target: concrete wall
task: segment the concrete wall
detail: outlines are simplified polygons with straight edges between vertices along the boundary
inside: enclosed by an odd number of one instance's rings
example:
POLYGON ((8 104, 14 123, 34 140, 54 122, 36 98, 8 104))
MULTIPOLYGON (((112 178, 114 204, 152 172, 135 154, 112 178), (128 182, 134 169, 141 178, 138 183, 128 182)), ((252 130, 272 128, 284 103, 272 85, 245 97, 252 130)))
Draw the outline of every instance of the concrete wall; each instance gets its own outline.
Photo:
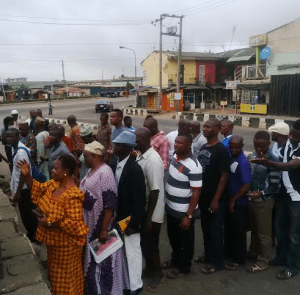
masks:
POLYGON ((288 69, 282 70, 278 70, 278 66, 283 65, 295 64, 300 63, 300 39, 299 35, 300 29, 300 19, 299 19, 291 23, 285 25, 268 33, 268 45, 272 51, 270 58, 269 63, 267 63, 267 76, 274 75, 280 75, 293 74, 300 73, 300 67, 293 67, 288 69))
MULTIPOLYGON (((159 53, 153 52, 144 61, 142 65, 143 66, 144 86, 148 86, 157 87, 159 86, 159 53)), ((172 79, 174 85, 177 81, 177 60, 169 60, 165 54, 162 54, 162 61, 163 65, 162 74, 162 87, 168 87, 168 83, 169 79, 172 79)), ((186 61, 182 60, 182 65, 184 65, 184 84, 195 84, 196 78, 196 61, 186 61)))

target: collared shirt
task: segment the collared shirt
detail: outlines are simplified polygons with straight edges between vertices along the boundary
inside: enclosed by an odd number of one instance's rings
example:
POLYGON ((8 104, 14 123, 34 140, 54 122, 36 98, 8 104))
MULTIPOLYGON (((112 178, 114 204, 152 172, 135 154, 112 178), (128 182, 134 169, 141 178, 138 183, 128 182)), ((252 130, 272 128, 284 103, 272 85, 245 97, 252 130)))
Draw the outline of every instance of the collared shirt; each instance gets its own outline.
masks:
MULTIPOLYGON (((297 170, 283 171, 282 172, 282 179, 285 191, 291 196, 292 201, 300 201, 300 182, 299 184, 300 176, 300 169, 295 169, 297 170)), ((281 153, 281 157, 280 157, 284 163, 287 163, 294 159, 300 159, 300 143, 298 143, 298 146, 294 149, 290 141, 291 140, 288 140, 285 146, 282 148, 281 153)))
POLYGON ((118 128, 114 128, 112 131, 111 138, 112 141, 118 137, 123 131, 127 131, 129 130, 126 126, 122 125, 122 126, 118 128))
POLYGON ((117 185, 118 185, 122 174, 123 169, 126 163, 129 158, 130 155, 127 156, 127 157, 122 160, 123 161, 118 162, 115 173, 115 176, 117 185))
POLYGON ((111 127, 108 123, 104 125, 101 124, 98 128, 98 131, 96 136, 96 140, 99 142, 107 149, 109 148, 111 139, 111 127))
POLYGON ((151 145, 160 156, 162 160, 164 166, 164 170, 167 170, 168 166, 169 147, 169 143, 167 138, 164 133, 165 132, 160 131, 160 132, 151 137, 151 145))
POLYGON ((273 155, 277 157, 279 160, 281 152, 283 146, 279 146, 277 142, 274 142, 272 149, 272 151, 273 155))
POLYGON ((20 140, 25 146, 31 150, 31 152, 35 152, 36 150, 36 140, 34 135, 30 132, 29 133, 26 137, 22 137, 20 134, 20 140))
MULTIPOLYGON (((231 198, 238 193, 242 186, 246 184, 250 184, 251 186, 251 172, 250 165, 249 161, 242 151, 237 157, 233 158, 232 159, 230 167, 230 171, 228 183, 229 188, 230 198, 231 198)), ((247 206, 248 204, 248 196, 246 195, 236 200, 236 205, 247 206)))
POLYGON ((191 153, 186 159, 181 160, 177 160, 177 155, 174 155, 170 164, 167 177, 167 181, 165 189, 166 193, 166 211, 171 215, 176 218, 181 219, 187 213, 189 206, 192 194, 192 188, 202 188, 202 167, 195 156, 191 153))
POLYGON ((46 140, 49 135, 50 134, 46 131, 41 131, 43 132, 38 133, 36 137, 37 147, 37 155, 36 159, 37 163, 41 163, 44 160, 49 157, 49 150, 45 148, 45 146, 46 140))
POLYGON ((72 144, 73 150, 78 151, 83 151, 84 147, 84 143, 81 137, 80 136, 80 126, 76 125, 71 130, 69 136, 72 144))
POLYGON ((164 173, 164 166, 162 160, 160 156, 152 146, 144 153, 138 152, 136 160, 141 167, 143 171, 145 179, 146 189, 146 199, 148 205, 148 202, 151 191, 159 190, 158 198, 155 209, 152 216, 152 221, 158 223, 163 223, 164 217, 165 206, 164 195, 164 185, 163 181, 164 173))
POLYGON ((229 150, 229 142, 232 135, 233 134, 231 134, 227 136, 222 140, 222 144, 229 150))
MULTIPOLYGON (((26 151, 24 149, 20 149, 16 150, 12 147, 12 155, 14 155, 13 160, 13 168, 11 178, 11 189, 15 192, 16 192, 18 187, 20 176, 20 171, 18 167, 17 169, 16 163, 21 160, 26 160, 26 161, 31 167, 31 162, 26 151)), ((18 146, 19 149, 21 147, 27 149, 30 155, 30 149, 25 146, 24 144, 19 141, 18 146)), ((26 189, 27 188, 26 183, 25 183, 22 189, 26 189)))
POLYGON ((49 157, 48 166, 48 171, 51 172, 51 169, 52 171, 54 161, 61 155, 66 154, 72 155, 71 153, 65 144, 61 141, 59 143, 55 145, 51 148, 49 157))
POLYGON ((176 131, 173 131, 167 134, 166 136, 169 143, 169 158, 168 156, 169 161, 170 163, 173 157, 174 152, 174 148, 175 140, 178 135, 178 130, 174 130, 176 131))
POLYGON ((197 158, 199 156, 200 150, 203 145, 207 143, 207 140, 206 139, 201 132, 200 132, 197 137, 193 139, 192 147, 193 153, 196 157, 197 158))
MULTIPOLYGON (((259 202, 260 201, 274 197, 274 194, 278 193, 280 188, 281 172, 277 170, 272 167, 266 167, 266 166, 254 163, 250 163, 252 180, 251 187, 251 191, 262 191, 262 197, 254 200, 259 202)), ((270 149, 265 153, 265 157, 271 161, 279 162, 277 158, 273 155, 270 149)), ((249 155, 247 159, 254 159, 258 157, 258 153, 256 151, 249 155)))

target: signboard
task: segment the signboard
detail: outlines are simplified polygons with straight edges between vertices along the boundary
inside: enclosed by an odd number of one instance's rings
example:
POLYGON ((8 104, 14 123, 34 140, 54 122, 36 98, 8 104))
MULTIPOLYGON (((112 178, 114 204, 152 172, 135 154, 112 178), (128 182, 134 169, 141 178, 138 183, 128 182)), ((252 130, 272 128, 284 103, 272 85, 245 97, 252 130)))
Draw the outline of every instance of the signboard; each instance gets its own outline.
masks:
POLYGON ((237 89, 237 84, 241 81, 226 81, 226 89, 230 89, 233 90, 237 89))
POLYGON ((252 47, 262 46, 267 44, 268 40, 268 35, 266 34, 262 34, 258 35, 252 36, 249 38, 249 46, 252 47))
POLYGON ((181 93, 175 93, 175 98, 173 99, 177 100, 181 100, 181 93))
POLYGON ((253 104, 245 104, 241 103, 240 106, 240 113, 245 113, 262 114, 267 114, 267 105, 253 104))

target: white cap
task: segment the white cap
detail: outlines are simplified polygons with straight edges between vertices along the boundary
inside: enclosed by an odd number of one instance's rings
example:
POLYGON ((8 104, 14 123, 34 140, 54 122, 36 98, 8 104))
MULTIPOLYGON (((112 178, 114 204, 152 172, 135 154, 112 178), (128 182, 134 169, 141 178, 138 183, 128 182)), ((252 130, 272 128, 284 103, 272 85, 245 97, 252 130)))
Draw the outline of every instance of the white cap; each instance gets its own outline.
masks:
POLYGON ((16 110, 12 110, 11 113, 11 115, 16 114, 18 114, 18 111, 16 110))
POLYGON ((289 135, 289 131, 290 131, 289 125, 283 122, 279 122, 275 124, 268 128, 269 132, 275 132, 282 135, 289 135))

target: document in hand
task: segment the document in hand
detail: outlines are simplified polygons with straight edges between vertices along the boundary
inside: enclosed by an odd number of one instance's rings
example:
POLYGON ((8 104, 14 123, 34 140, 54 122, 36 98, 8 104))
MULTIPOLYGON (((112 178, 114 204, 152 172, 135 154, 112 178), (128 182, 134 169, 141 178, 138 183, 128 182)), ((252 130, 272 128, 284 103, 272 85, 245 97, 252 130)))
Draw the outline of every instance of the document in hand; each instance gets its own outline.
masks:
POLYGON ((113 229, 112 231, 108 233, 108 240, 103 244, 100 243, 98 239, 95 240, 89 243, 89 247, 91 252, 97 264, 101 262, 111 255, 123 246, 123 242, 120 237, 116 229, 113 229))

